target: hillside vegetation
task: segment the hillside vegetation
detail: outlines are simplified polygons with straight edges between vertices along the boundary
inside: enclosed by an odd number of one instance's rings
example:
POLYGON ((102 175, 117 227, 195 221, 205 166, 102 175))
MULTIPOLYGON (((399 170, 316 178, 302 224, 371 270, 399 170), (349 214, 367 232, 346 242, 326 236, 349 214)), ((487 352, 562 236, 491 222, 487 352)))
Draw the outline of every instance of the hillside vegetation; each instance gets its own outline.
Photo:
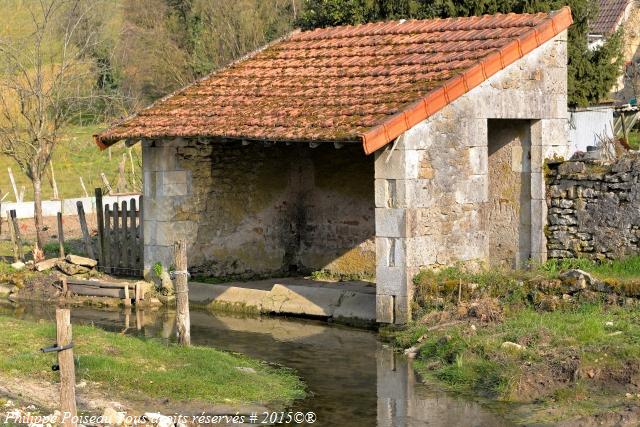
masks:
MULTIPOLYGON (((80 9, 92 11, 72 42, 80 46, 87 40, 93 40, 83 59, 92 66, 87 90, 101 98, 88 103, 63 131, 64 136, 54 149, 53 164, 60 197, 66 198, 82 196, 81 175, 90 194, 96 186, 103 186, 100 173, 104 171, 114 189, 117 181, 118 169, 123 153, 127 154, 126 169, 127 192, 140 180, 141 147, 135 146, 130 159, 121 143, 107 152, 100 152, 92 141, 91 135, 107 126, 111 122, 139 110, 156 99, 197 79, 241 56, 290 31, 302 4, 302 0, 240 0, 232 2, 201 0, 182 1, 168 0, 75 0, 80 9)), ((32 34, 34 25, 30 10, 40 12, 39 3, 31 0, 2 0, 0 17, 0 42, 18 40, 32 34)), ((25 200, 34 200, 31 182, 12 159, 0 154, 0 189, 6 201, 15 201, 7 170, 11 166, 19 188, 25 186, 25 200)), ((52 33, 43 40, 47 64, 58 64, 63 34, 52 33)), ((43 183, 43 199, 50 199, 53 194, 49 167, 43 183)), ((20 55, 31 56, 30 49, 19 49, 20 55)))

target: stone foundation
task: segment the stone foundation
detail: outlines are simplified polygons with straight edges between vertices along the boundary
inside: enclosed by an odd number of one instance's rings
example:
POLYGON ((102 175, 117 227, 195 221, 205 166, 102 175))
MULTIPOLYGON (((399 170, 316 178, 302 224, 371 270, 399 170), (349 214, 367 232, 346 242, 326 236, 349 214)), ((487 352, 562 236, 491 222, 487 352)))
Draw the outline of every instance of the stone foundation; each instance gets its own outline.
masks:
POLYGON ((640 177, 640 158, 625 158, 611 165, 603 165, 597 162, 570 161, 548 165, 547 180, 548 225, 546 229, 548 257, 557 259, 582 257, 597 260, 615 259, 640 253, 640 188, 638 184, 640 177))

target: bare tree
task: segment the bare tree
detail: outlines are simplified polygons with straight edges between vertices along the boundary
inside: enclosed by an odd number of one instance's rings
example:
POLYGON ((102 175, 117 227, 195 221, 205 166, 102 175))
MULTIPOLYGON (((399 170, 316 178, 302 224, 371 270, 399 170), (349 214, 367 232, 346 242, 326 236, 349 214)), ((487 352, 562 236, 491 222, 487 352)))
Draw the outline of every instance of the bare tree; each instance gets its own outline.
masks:
POLYGON ((32 27, 25 36, 0 37, 0 152, 13 158, 33 184, 37 248, 42 248, 43 243, 42 228, 42 182, 55 147, 59 143, 62 129, 95 97, 94 88, 97 70, 91 54, 98 41, 98 37, 86 31, 86 23, 99 2, 87 2, 80 0, 35 0, 24 4, 30 14, 32 27))

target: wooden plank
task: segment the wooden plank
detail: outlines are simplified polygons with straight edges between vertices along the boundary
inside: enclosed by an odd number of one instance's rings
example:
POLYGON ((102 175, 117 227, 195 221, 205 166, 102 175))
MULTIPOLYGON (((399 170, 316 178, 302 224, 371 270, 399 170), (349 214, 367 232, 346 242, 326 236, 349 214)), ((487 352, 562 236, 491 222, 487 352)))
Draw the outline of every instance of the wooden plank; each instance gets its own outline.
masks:
POLYGON ((57 216, 58 237, 59 245, 59 255, 60 259, 65 257, 64 241, 64 233, 63 226, 62 213, 58 211, 57 216))
POLYGON ((95 287, 87 285, 73 284, 68 284, 68 288, 70 293, 81 296, 92 296, 107 297, 121 299, 125 299, 125 292, 123 287, 115 289, 109 288, 95 287))
POLYGON ((82 201, 77 201, 77 210, 81 228, 82 232, 85 249, 86 253, 90 258, 95 259, 95 255, 93 247, 89 233, 82 201))
MULTIPOLYGON (((58 352, 58 360, 60 371, 60 409, 63 415, 62 421, 65 427, 76 427, 75 418, 77 414, 75 392, 75 363, 73 353, 73 349, 69 348, 58 352)), ((57 345, 63 347, 72 344, 72 329, 70 319, 70 309, 56 309, 56 325, 57 345)))
POLYGON ((121 225, 122 229, 121 234, 121 244, 120 248, 121 258, 121 264, 123 268, 122 274, 129 274, 127 269, 129 268, 129 238, 128 215, 128 206, 126 201, 121 201, 121 225))
POLYGON ((103 265, 104 269, 104 272, 109 274, 111 271, 111 239, 112 241, 111 223, 112 218, 110 208, 107 204, 105 207, 104 218, 105 222, 104 227, 104 237, 103 241, 104 247, 103 251, 104 255, 104 261, 103 265))
POLYGON ((76 278, 69 277, 67 279, 68 283, 72 284, 92 286, 96 287, 117 289, 121 289, 126 283, 131 290, 135 289, 135 283, 131 283, 123 282, 124 283, 116 282, 111 282, 95 280, 76 279, 76 278))
POLYGON ((99 265, 104 266, 104 262, 103 255, 105 250, 104 241, 104 208, 101 188, 96 188, 95 191, 96 215, 97 226, 98 232, 98 251, 99 265))
POLYGON ((112 225, 111 258, 112 274, 120 274, 120 238, 119 215, 119 207, 118 203, 113 203, 112 216, 113 223, 112 225))
POLYGON ((130 266, 133 270, 137 270, 139 265, 139 254, 138 225, 136 220, 137 218, 137 210, 136 201, 133 197, 130 200, 130 240, 129 244, 131 256, 130 261, 130 266))

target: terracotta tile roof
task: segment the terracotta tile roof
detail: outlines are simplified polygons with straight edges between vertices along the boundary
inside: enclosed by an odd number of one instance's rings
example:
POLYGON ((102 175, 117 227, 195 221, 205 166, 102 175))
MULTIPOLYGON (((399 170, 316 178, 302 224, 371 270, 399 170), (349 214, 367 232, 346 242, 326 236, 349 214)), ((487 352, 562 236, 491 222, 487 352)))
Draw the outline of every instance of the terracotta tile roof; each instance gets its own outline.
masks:
POLYGON ((362 141, 366 153, 373 152, 499 71, 567 28, 572 22, 570 9, 565 8, 549 14, 512 14, 450 19, 394 21, 298 32, 157 102, 148 108, 94 137, 101 149, 122 139, 172 137, 218 137, 278 141, 362 141))
POLYGON ((617 29, 623 18, 628 5, 631 3, 631 0, 599 0, 599 5, 598 16, 590 25, 590 33, 595 34, 606 35, 612 33, 617 29))

